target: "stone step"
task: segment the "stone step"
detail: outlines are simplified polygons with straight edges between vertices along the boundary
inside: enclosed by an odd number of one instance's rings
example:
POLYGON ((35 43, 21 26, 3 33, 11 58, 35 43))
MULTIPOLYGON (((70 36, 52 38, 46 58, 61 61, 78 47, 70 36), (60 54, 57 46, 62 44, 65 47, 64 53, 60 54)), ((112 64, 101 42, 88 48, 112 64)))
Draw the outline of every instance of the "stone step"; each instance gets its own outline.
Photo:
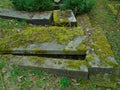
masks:
POLYGON ((83 29, 80 27, 75 28, 71 28, 71 29, 63 27, 58 27, 54 26, 52 27, 29 27, 22 31, 18 33, 16 32, 11 35, 8 34, 8 37, 6 34, 6 37, 2 39, 0 39, 0 53, 15 54, 53 54, 51 55, 57 54, 64 55, 62 54, 71 55, 86 55, 86 53, 87 49, 85 39, 87 38, 84 35, 83 29))
POLYGON ((30 23, 34 24, 35 25, 40 25, 44 26, 47 25, 51 25, 52 23, 52 11, 38 12, 30 12, 32 13, 23 11, 17 11, 13 10, 5 9, 0 8, 0 17, 5 18, 9 19, 8 18, 12 19, 25 20, 30 23))
POLYGON ((58 10, 54 10, 53 13, 53 19, 54 25, 59 26, 77 26, 77 21, 75 17, 73 12, 71 11, 73 10, 64 10, 66 11, 62 10, 64 11, 58 10))

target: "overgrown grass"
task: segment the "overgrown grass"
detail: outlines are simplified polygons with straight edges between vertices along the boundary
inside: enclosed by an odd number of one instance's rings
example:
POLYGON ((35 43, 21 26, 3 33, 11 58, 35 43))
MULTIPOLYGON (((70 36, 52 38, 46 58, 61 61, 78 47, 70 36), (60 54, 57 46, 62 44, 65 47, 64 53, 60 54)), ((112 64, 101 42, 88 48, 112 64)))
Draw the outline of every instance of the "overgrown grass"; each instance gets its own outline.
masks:
POLYGON ((9 1, 11 0, 0 0, 0 8, 6 8, 7 9, 8 8, 13 9, 12 6, 13 8, 13 4, 9 1))

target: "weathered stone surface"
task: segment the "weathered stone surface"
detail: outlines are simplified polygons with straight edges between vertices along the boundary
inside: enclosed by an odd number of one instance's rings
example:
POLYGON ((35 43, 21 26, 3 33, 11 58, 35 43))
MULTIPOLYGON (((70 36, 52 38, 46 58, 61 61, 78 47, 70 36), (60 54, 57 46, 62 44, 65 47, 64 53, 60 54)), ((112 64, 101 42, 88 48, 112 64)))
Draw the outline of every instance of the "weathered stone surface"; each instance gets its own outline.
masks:
POLYGON ((52 17, 52 11, 47 11, 45 12, 35 13, 32 18, 32 24, 39 25, 51 25, 52 23, 52 19, 51 21, 52 17))
POLYGON ((1 9, 0 7, 0 17, 5 18, 10 18, 14 19, 23 20, 31 21, 31 19, 33 15, 29 13, 21 11, 17 11, 5 9, 1 9))
POLYGON ((58 10, 54 10, 53 13, 53 20, 55 25, 62 26, 77 26, 77 21, 72 11, 73 10, 68 10, 62 11, 58 10))
POLYGON ((9 58, 9 61, 12 63, 10 64, 14 64, 22 67, 34 69, 38 69, 46 71, 50 73, 54 73, 61 76, 66 76, 74 78, 77 78, 88 79, 88 69, 86 63, 85 65, 86 61, 77 60, 61 59, 52 58, 48 58, 33 56, 20 56, 8 55, 4 55, 0 57, 5 59, 4 60, 9 58), (7 56, 8 58, 6 58, 7 56))
POLYGON ((84 33, 82 28, 78 27, 76 28, 70 29, 63 27, 45 27, 37 28, 35 27, 31 28, 32 27, 28 28, 19 33, 15 33, 11 35, 9 35, 1 40, 0 41, 0 53, 4 53, 21 54, 60 54, 77 55, 85 55, 86 53, 87 48, 86 46, 84 33))
POLYGON ((89 75, 104 74, 106 73, 113 74, 118 70, 114 68, 104 67, 94 67, 92 68, 87 69, 89 70, 89 75))

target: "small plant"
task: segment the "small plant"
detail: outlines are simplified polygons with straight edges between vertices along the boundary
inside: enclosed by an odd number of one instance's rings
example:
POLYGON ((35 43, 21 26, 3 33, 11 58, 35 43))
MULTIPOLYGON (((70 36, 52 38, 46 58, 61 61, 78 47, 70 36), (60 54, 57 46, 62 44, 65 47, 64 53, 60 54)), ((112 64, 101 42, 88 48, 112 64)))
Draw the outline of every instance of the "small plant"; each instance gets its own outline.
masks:
POLYGON ((68 9, 72 9, 75 14, 80 14, 85 13, 91 10, 94 4, 95 3, 91 0, 64 0, 63 3, 63 5, 59 8, 62 10, 68 9))
POLYGON ((66 77, 62 77, 60 81, 61 82, 59 82, 61 87, 66 87, 70 85, 71 81, 66 77))
POLYGON ((32 11, 38 11, 51 10, 53 9, 53 4, 51 0, 11 0, 15 8, 15 9, 19 10, 32 11))
POLYGON ((31 73, 32 73, 39 76, 39 77, 43 77, 44 75, 44 71, 38 70, 32 70, 31 73))
POLYGON ((4 61, 0 61, 0 71, 4 66, 5 68, 6 62, 4 61))

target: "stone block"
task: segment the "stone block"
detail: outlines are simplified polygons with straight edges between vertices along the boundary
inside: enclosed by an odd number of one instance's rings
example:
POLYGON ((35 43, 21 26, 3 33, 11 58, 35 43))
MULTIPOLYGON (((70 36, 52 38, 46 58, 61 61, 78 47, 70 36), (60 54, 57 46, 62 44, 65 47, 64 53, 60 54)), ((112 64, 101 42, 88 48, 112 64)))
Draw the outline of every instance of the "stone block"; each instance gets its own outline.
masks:
POLYGON ((22 11, 18 11, 6 9, 1 9, 0 7, 0 17, 4 18, 8 18, 22 20, 26 20, 30 22, 31 22, 33 14, 31 13, 26 12, 22 11))
POLYGON ((59 55, 63 54, 61 55, 85 55, 87 50, 86 44, 85 41, 86 37, 84 35, 83 29, 80 27, 71 28, 71 29, 63 27, 58 27, 54 26, 52 27, 36 27, 30 28, 32 27, 27 28, 21 32, 19 33, 13 33, 12 35, 8 35, 8 37, 6 37, 1 40, 0 41, 0 53, 4 53, 19 54, 46 54, 59 55))
POLYGON ((73 12, 71 11, 73 10, 67 10, 63 11, 59 10, 54 10, 53 13, 53 19, 54 25, 61 26, 77 26, 77 21, 75 17, 73 12))
POLYGON ((70 59, 72 60, 61 59, 51 58, 47 58, 35 56, 21 56, 7 55, 9 56, 4 55, 6 56, 0 56, 5 59, 4 60, 6 59, 4 58, 9 59, 7 58, 6 57, 9 57, 10 62, 13 64, 17 65, 23 68, 33 69, 37 69, 45 71, 49 73, 56 74, 59 76, 64 76, 72 78, 75 78, 88 79, 88 69, 84 62, 85 62, 87 61, 74 60, 70 59), (69 62, 71 62, 71 66, 69 68, 68 66, 69 62), (77 63, 77 67, 71 67, 76 65, 75 64, 75 63, 77 63))
POLYGON ((52 11, 44 11, 46 12, 34 13, 34 14, 32 18, 32 24, 37 25, 51 25, 52 23, 52 11))

